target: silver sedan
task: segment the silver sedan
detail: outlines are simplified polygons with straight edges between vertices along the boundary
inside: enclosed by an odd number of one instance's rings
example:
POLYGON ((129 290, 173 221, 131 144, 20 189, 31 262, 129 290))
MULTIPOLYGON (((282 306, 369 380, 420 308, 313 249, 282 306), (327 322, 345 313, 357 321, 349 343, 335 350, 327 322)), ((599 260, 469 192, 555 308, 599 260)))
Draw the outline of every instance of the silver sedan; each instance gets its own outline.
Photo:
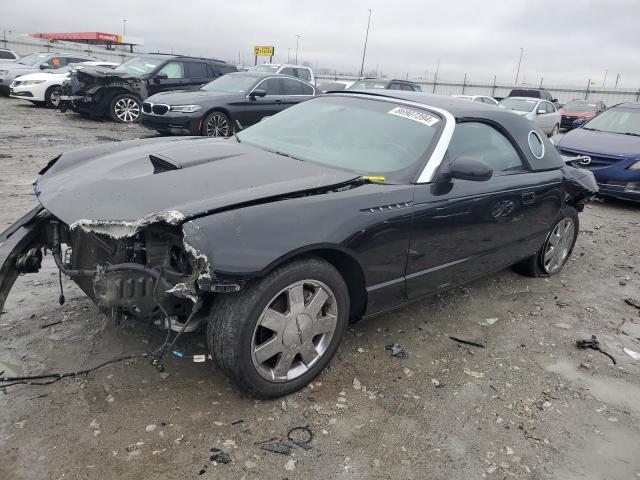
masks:
POLYGON ((509 110, 532 121, 540 129, 550 136, 556 135, 559 131, 561 120, 561 115, 557 110, 554 104, 548 101, 537 98, 519 97, 507 97, 500 102, 498 106, 509 110))

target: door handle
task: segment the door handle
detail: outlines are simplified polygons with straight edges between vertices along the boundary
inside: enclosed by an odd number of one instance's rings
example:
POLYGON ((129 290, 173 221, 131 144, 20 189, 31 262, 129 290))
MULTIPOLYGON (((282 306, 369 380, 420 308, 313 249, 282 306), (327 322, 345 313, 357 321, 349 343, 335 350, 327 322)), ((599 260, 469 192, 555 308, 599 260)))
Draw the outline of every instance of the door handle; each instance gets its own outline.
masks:
POLYGON ((282 103, 282 100, 281 99, 278 99, 274 100, 274 103, 282 103))
POLYGON ((527 191, 529 192, 523 192, 522 195, 522 199, 524 204, 534 203, 536 196, 535 192, 531 191, 527 191))

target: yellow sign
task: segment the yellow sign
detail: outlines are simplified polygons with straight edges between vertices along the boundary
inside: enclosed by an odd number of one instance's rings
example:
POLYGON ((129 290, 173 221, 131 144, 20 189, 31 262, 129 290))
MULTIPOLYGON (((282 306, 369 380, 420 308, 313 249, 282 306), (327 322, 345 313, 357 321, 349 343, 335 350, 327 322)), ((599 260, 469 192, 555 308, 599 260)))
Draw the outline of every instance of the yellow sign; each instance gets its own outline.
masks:
POLYGON ((270 57, 274 56, 274 46, 255 46, 254 49, 254 55, 257 56, 270 56, 270 57))

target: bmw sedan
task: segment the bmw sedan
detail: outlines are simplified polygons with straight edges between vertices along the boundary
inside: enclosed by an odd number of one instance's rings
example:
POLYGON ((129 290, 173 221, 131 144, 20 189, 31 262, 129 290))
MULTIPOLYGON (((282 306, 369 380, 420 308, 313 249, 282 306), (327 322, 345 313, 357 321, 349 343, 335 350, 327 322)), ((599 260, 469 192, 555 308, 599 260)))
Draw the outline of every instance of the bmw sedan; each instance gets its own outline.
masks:
POLYGON ((195 91, 162 92, 148 98, 143 104, 142 125, 163 134, 196 135, 219 137, 227 137, 291 106, 309 99, 316 95, 316 87, 302 80, 278 74, 255 72, 240 72, 224 75, 195 91))
POLYGON ((0 235, 0 311, 17 275, 39 271, 44 250, 50 252, 61 274, 72 278, 106 315, 117 321, 143 321, 168 331, 147 356, 157 366, 168 351, 180 357, 179 336, 206 327, 208 348, 216 364, 245 392, 260 397, 275 397, 297 391, 318 376, 337 351, 348 325, 362 318, 446 290, 510 266, 527 275, 542 278, 559 273, 570 257, 580 230, 578 212, 598 190, 591 172, 566 165, 548 140, 523 118, 484 104, 428 94, 387 90, 339 92, 310 99, 240 132, 232 139, 159 137, 90 147, 57 155, 42 171, 34 186, 39 205, 0 235))
POLYGON ((629 200, 640 201, 640 103, 622 103, 607 109, 579 127, 563 135, 554 137, 553 140, 561 154, 571 156, 581 155, 589 157, 577 165, 593 172, 602 194, 629 200))

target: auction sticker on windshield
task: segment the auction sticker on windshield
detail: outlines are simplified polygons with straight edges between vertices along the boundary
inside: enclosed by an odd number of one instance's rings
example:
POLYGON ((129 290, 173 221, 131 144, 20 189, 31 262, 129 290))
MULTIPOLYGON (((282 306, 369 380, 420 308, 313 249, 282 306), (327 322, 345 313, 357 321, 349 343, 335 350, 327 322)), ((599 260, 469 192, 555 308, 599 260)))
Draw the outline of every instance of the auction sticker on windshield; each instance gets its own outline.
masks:
POLYGON ((439 119, 430 115, 413 109, 402 107, 395 107, 388 112, 389 114, 397 116, 418 122, 424 124, 428 126, 432 126, 437 123, 439 119))

